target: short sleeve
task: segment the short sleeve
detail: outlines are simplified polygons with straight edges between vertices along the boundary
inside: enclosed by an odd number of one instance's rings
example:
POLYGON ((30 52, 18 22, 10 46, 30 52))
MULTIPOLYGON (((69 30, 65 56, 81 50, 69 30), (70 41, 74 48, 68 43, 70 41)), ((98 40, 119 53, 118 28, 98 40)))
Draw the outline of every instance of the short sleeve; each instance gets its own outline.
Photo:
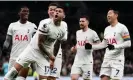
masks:
POLYGON ((49 27, 47 21, 45 19, 43 22, 42 20, 39 24, 38 30, 40 34, 48 35, 49 31, 49 27))
POLYGON ((99 41, 100 39, 95 31, 94 32, 93 41, 96 42, 94 41, 99 41))
POLYGON ((33 22, 33 29, 34 27, 33 32, 36 32, 37 28, 37 27, 33 22))
POLYGON ((124 41, 130 40, 130 35, 128 30, 126 26, 123 26, 121 34, 124 41))
POLYGON ((37 26, 33 23, 33 25, 32 36, 33 37, 37 30, 37 26))
POLYGON ((9 35, 13 35, 13 31, 12 26, 13 28, 12 24, 13 23, 11 23, 8 28, 7 34, 9 35))

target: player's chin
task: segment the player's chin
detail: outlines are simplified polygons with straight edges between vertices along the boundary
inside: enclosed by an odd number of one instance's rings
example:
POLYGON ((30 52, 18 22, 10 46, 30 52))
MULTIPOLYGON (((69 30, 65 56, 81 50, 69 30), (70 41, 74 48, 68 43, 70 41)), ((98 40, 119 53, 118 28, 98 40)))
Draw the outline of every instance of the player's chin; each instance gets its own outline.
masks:
POLYGON ((60 18, 55 18, 55 20, 59 21, 63 20, 60 18))

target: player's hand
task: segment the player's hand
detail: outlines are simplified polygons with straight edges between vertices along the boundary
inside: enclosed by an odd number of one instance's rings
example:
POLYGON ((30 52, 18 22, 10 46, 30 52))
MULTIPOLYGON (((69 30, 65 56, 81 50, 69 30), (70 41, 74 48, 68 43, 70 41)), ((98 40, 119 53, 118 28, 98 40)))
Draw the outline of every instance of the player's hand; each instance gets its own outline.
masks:
POLYGON ((50 69, 52 70, 54 67, 54 61, 50 60, 50 69))
POLYGON ((92 49, 92 45, 90 43, 86 43, 85 45, 85 49, 92 49))
POLYGON ((2 54, 0 54, 2 56, 7 56, 7 51, 3 50, 2 49, 2 54))
POLYGON ((55 56, 50 56, 50 67, 52 70, 54 66, 55 56))
POLYGON ((74 45, 71 49, 72 54, 73 53, 76 53, 77 49, 76 45, 75 47, 74 45))
POLYGON ((109 50, 114 50, 115 49, 114 45, 110 44, 107 45, 109 46, 107 46, 109 50))
POLYGON ((50 60, 53 61, 55 61, 55 56, 50 56, 50 60))

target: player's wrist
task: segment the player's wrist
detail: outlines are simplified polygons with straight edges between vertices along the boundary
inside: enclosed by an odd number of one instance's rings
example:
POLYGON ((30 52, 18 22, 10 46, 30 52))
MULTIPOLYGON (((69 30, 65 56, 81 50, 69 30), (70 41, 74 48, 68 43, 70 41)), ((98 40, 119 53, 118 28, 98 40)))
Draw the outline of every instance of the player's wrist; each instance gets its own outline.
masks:
POLYGON ((55 61, 55 56, 50 56, 50 60, 53 61, 55 61))
POLYGON ((120 47, 118 45, 114 45, 115 50, 116 49, 120 47))

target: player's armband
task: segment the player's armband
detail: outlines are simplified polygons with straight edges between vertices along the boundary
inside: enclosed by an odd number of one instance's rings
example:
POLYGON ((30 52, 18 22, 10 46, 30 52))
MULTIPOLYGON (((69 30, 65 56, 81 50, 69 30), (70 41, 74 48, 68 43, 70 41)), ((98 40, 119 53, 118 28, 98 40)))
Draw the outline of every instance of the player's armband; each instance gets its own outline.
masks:
POLYGON ((130 35, 129 34, 127 35, 122 36, 122 37, 124 40, 125 41, 131 40, 130 39, 130 35))
POLYGON ((124 41, 126 41, 130 40, 130 35, 128 30, 126 26, 125 25, 122 29, 122 37, 124 41))

